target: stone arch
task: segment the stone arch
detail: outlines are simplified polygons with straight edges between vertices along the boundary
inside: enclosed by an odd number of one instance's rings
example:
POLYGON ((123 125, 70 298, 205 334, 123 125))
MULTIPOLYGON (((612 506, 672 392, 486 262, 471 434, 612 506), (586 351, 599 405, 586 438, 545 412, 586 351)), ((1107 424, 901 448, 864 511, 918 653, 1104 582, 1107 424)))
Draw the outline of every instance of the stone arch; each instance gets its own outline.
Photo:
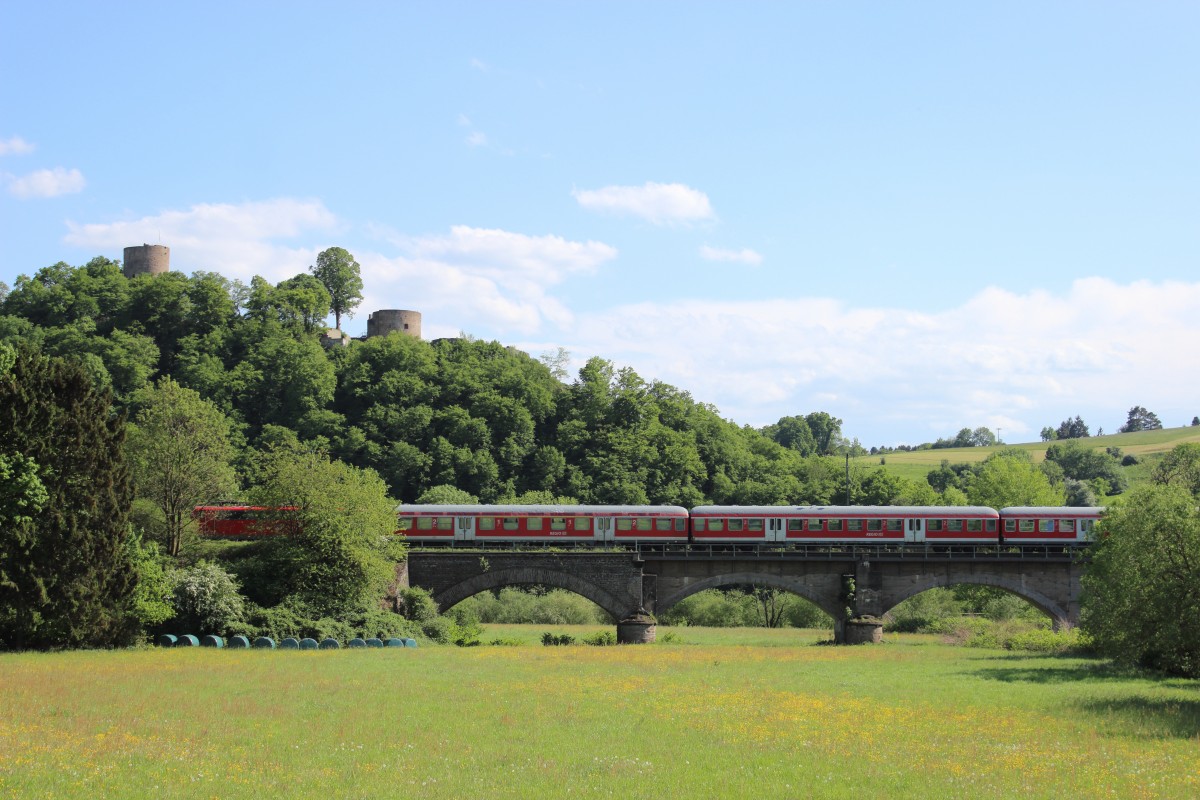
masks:
POLYGON ((1073 623, 1066 609, 1053 599, 1037 591, 1024 586, 1020 580, 1014 580, 999 576, 956 575, 952 573, 927 575, 904 589, 902 593, 888 597, 888 604, 881 612, 886 613, 905 600, 933 588, 946 588, 954 585, 965 584, 987 586, 1002 589, 1028 602, 1051 619, 1055 628, 1073 623))
POLYGON ((441 610, 445 610, 470 597, 487 590, 525 584, 539 584, 567 590, 580 595, 598 605, 616 620, 622 619, 630 610, 628 602, 623 603, 607 591, 584 579, 563 571, 527 567, 523 568, 497 569, 483 572, 444 590, 433 597, 441 610))
POLYGON ((812 603, 835 620, 840 620, 844 613, 838 597, 829 595, 827 591, 823 593, 808 585, 802 578, 755 572, 736 572, 710 577, 690 584, 683 589, 665 598, 660 598, 655 607, 656 614, 662 614, 684 599, 701 591, 732 585, 757 585, 780 589, 796 595, 812 603))

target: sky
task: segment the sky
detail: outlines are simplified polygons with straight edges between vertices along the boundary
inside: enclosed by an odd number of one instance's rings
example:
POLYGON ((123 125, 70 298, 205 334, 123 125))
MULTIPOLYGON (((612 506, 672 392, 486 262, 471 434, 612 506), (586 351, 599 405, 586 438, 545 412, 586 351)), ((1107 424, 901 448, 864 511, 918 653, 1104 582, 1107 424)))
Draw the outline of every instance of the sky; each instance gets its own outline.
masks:
POLYGON ((280 281, 308 270, 322 249, 343 246, 361 263, 365 300, 343 329, 361 336, 371 310, 420 310, 425 339, 468 334, 540 355, 567 348, 573 373, 594 355, 681 388, 741 425, 763 426, 785 416, 826 410, 866 446, 915 444, 985 425, 1009 442, 1036 441, 1041 429, 1076 415, 1111 434, 1139 404, 1175 427, 1200 414, 1200 49, 1200 5, 1193 3, 920 3, 480 2, 0 3, 0 282, 61 261, 77 265, 145 242, 171 247, 171 270, 280 281))

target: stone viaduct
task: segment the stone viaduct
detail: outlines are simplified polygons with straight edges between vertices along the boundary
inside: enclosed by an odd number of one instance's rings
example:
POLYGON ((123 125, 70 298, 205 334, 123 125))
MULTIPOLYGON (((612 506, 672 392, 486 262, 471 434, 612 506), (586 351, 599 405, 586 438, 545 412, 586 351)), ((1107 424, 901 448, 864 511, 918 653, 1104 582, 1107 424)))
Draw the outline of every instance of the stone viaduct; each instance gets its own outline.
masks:
POLYGON ((644 613, 659 614, 698 591, 732 585, 755 585, 779 588, 810 601, 835 619, 835 635, 840 641, 848 614, 880 616, 907 598, 927 590, 962 583, 998 587, 1026 600, 1050 617, 1056 628, 1078 624, 1080 577, 1085 567, 1077 555, 1049 550, 1004 552, 995 548, 951 555, 927 551, 871 552, 858 547, 841 552, 793 551, 764 548, 747 553, 694 553, 689 550, 636 552, 540 552, 412 550, 401 583, 428 589, 443 610, 479 592, 513 585, 535 584, 566 589, 590 599, 620 622, 644 613))

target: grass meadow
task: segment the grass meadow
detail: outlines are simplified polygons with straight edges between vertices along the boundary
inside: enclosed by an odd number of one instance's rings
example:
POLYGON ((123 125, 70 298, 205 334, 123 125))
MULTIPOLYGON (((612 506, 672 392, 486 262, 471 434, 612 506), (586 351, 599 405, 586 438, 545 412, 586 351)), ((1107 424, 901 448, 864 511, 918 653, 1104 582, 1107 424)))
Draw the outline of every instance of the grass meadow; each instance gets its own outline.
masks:
MULTIPOLYGON (((1057 442, 1034 442, 992 447, 955 448, 890 453, 857 457, 852 461, 867 466, 878 466, 882 457, 889 472, 910 480, 924 481, 929 471, 936 469, 944 459, 952 463, 976 463, 984 460, 995 451, 1011 446, 1029 451, 1036 464, 1043 461, 1047 447, 1057 442)), ((1138 456, 1145 464, 1123 469, 1132 483, 1148 480, 1153 465, 1175 446, 1185 443, 1200 443, 1200 425, 1091 437, 1074 441, 1096 448, 1119 447, 1123 453, 1138 456)))
MULTIPOLYGON (((1030 656, 944 645, 936 637, 890 635, 882 646, 819 646, 826 632, 681 628, 670 631, 673 643, 622 647, 542 647, 540 626, 489 626, 483 639, 503 638, 511 646, 323 651, 146 650, 0 655, 0 798, 189 797, 644 798, 891 798, 1193 798, 1200 795, 1200 682, 1155 680, 1114 670, 1099 660, 1030 656)), ((598 627, 556 628, 581 637, 598 627)))

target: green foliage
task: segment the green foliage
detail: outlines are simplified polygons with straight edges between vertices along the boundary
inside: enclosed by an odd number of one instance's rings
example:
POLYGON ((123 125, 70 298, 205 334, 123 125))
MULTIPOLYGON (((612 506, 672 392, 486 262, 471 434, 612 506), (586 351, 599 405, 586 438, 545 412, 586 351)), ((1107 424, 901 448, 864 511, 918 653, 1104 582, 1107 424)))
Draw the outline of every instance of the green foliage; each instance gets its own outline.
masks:
POLYGON ((943 620, 957 618, 963 613, 965 603, 956 597, 953 590, 946 588, 935 588, 920 593, 899 603, 885 615, 886 630, 905 633, 932 631, 943 620))
POLYGON ((784 627, 815 628, 828 627, 832 622, 826 614, 814 605, 795 596, 767 587, 748 587, 744 589, 714 589, 702 591, 685 598, 660 615, 660 623, 671 626, 732 627, 784 627))
POLYGON ((1047 462, 1057 464, 1066 478, 1089 482, 1099 479, 1107 485, 1106 494, 1114 495, 1123 492, 1128 483, 1119 470, 1119 461, 1109 451, 1088 447, 1077 440, 1064 443, 1050 445, 1047 449, 1045 457, 1047 462))
POLYGON ((555 634, 551 632, 547 632, 542 635, 541 641, 544 646, 568 646, 576 644, 576 638, 569 634, 555 634))
POLYGON ((318 254, 316 264, 309 269, 328 292, 329 303, 325 313, 335 313, 335 327, 340 329, 340 319, 343 314, 350 317, 361 301, 363 285, 359 264, 348 251, 339 247, 331 247, 318 254))
POLYGON ((276 540, 289 567, 288 592, 320 615, 339 615, 377 605, 394 575, 394 563, 403 558, 404 548, 394 535, 395 523, 394 502, 387 495, 385 486, 376 474, 335 461, 322 454, 279 451, 268 466, 265 484, 253 492, 258 505, 282 509, 281 519, 289 534, 276 540))
POLYGON ((169 624, 182 632, 201 636, 209 634, 225 635, 232 627, 245 622, 245 604, 237 583, 231 574, 214 562, 201 561, 189 568, 177 571, 172 579, 172 603, 175 612, 169 624))
POLYGON ((415 622, 422 623, 436 618, 439 614, 437 605, 429 591, 420 587, 409 587, 401 590, 398 595, 400 602, 402 615, 406 618, 415 622))
POLYGON ((20 486, 6 489, 3 513, 10 519, 0 527, 0 646, 16 649, 114 645, 128 641, 136 632, 136 622, 129 612, 138 575, 130 556, 128 515, 133 496, 123 452, 124 420, 112 412, 110 395, 96 390, 81 365, 41 356, 20 349, 8 370, 0 373, 0 456, 20 486))
POLYGON ((582 642, 587 645, 596 646, 615 646, 617 643, 616 633, 610 630, 602 630, 583 637, 582 642))
POLYGON ((974 475, 965 491, 971 505, 988 506, 999 509, 1008 506, 1054 506, 1063 504, 1063 492, 1053 487, 1045 474, 1036 467, 1027 451, 1015 448, 1005 448, 989 456, 974 475))
POLYGON ((1196 496, 1182 486, 1169 484, 1140 487, 1130 492, 1123 503, 1109 510, 1102 519, 1090 566, 1083 577, 1083 605, 1082 626, 1094 641, 1098 651, 1115 659, 1182 676, 1200 677, 1200 586, 1200 517, 1196 496))
POLYGON ((162 538, 172 556, 179 555, 185 529, 191 524, 192 511, 196 505, 216 502, 233 495, 236 482, 230 462, 232 457, 228 421, 213 404, 202 399, 196 391, 181 386, 170 378, 164 378, 138 398, 141 408, 130 431, 128 450, 138 494, 154 503, 164 524, 162 538))
POLYGON ((1128 411, 1127 422, 1117 430, 1121 433, 1162 429, 1161 422, 1155 413, 1148 411, 1145 407, 1135 406, 1128 411))
POLYGON ((142 628, 153 628, 171 618, 176 613, 173 603, 174 581, 169 569, 165 567, 156 542, 143 542, 140 535, 134 534, 128 539, 129 557, 138 577, 137 584, 131 602, 130 615, 142 628))
POLYGON ((447 505, 466 505, 475 504, 479 502, 477 497, 467 492, 450 485, 443 484, 427 489, 416 498, 416 504, 447 505))
POLYGON ((1200 444, 1186 443, 1177 446, 1165 456, 1155 469, 1151 480, 1158 485, 1175 485, 1184 488, 1200 500, 1200 444))
POLYGON ((585 625, 612 622, 608 614, 595 604, 579 595, 560 589, 528 591, 519 587, 505 587, 496 592, 482 592, 459 603, 454 608, 467 610, 484 624, 585 625))

